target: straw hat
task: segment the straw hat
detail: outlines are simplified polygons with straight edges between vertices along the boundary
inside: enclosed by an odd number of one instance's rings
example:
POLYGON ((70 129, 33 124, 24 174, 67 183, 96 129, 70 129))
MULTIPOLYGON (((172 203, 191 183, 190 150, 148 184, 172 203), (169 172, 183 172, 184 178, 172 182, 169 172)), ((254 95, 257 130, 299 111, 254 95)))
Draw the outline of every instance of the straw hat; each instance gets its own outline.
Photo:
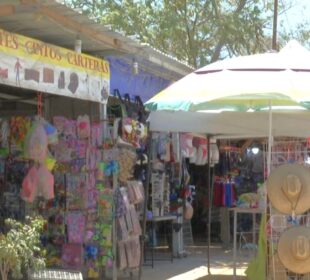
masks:
POLYGON ((281 236, 279 240, 278 247, 278 255, 283 265, 289 270, 295 273, 300 274, 310 273, 310 228, 302 226, 296 226, 298 227, 293 227, 284 232, 281 236))
POLYGON ((268 197, 272 204, 274 208, 282 213, 287 214, 302 214, 310 208, 309 200, 310 202, 310 171, 307 167, 297 164, 285 164, 272 171, 267 180, 267 191, 268 197))

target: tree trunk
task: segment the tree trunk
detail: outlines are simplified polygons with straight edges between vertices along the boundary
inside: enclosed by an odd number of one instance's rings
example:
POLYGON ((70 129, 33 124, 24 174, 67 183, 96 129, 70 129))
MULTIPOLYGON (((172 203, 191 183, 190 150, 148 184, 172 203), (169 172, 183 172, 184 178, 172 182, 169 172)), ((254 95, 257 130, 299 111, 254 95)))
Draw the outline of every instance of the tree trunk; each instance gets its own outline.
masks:
POLYGON ((3 266, 2 264, 1 267, 0 271, 1 275, 1 280, 8 280, 8 275, 7 271, 3 266))

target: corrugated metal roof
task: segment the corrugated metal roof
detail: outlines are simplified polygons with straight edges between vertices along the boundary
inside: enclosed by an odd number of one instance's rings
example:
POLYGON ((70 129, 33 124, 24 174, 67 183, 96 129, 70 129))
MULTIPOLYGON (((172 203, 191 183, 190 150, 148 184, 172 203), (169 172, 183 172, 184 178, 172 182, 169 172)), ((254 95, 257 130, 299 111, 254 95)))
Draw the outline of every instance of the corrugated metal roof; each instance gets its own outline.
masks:
POLYGON ((181 77, 193 71, 193 68, 185 63, 150 46, 139 42, 133 38, 128 37, 118 32, 113 31, 107 26, 97 23, 83 14, 64 5, 62 0, 0 0, 0 27, 8 31, 17 33, 70 49, 73 49, 76 38, 79 36, 82 41, 82 51, 91 55, 103 57, 109 55, 129 57, 139 57, 141 62, 146 61, 146 66, 151 68, 151 64, 156 65, 163 69, 174 73, 176 79, 181 77))

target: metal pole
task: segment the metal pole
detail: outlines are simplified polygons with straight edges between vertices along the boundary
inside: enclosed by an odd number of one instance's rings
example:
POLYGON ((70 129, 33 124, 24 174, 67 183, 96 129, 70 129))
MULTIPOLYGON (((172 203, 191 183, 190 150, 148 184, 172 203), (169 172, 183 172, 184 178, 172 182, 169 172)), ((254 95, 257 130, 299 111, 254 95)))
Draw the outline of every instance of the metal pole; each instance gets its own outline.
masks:
POLYGON ((271 151, 273 142, 272 135, 272 108, 271 101, 269 101, 269 123, 268 140, 268 146, 267 163, 267 177, 269 176, 271 169, 271 151))
MULTIPOLYGON (((117 280, 118 279, 117 274, 117 227, 116 214, 116 210, 117 206, 116 203, 117 202, 113 203, 112 220, 112 235, 113 233, 112 242, 113 258, 112 277, 113 280, 117 280)), ((113 174, 113 197, 115 197, 115 194, 118 187, 118 176, 117 174, 113 174)))
POLYGON ((277 50, 277 26, 278 10, 278 0, 274 0, 274 7, 273 24, 273 29, 272 44, 272 48, 273 50, 277 50))
POLYGON ((152 140, 152 133, 153 132, 149 131, 150 125, 148 121, 147 125, 149 133, 148 138, 147 147, 148 151, 148 160, 146 177, 145 188, 145 197, 143 209, 142 227, 141 246, 141 257, 139 267, 139 280, 141 279, 142 273, 142 267, 144 260, 144 249, 145 243, 146 223, 146 216, 147 208, 149 197, 149 190, 151 174, 151 168, 152 140))
POLYGON ((211 136, 207 135, 207 141, 208 139, 207 146, 208 165, 208 178, 207 182, 208 196, 208 248, 207 252, 208 258, 208 274, 211 275, 210 266, 210 256, 211 232, 211 188, 210 184, 211 180, 211 168, 210 163, 211 165, 210 150, 210 137, 211 136))
POLYGON ((236 280, 236 259, 237 241, 237 216, 238 214, 236 209, 234 209, 233 214, 234 212, 233 229, 234 229, 233 232, 233 279, 236 280))
MULTIPOLYGON (((113 255, 112 272, 112 278, 113 280, 117 280, 117 262, 116 264, 117 256, 117 225, 115 213, 116 213, 116 206, 117 205, 113 204, 112 215, 112 251, 113 255)), ((100 117, 100 121, 103 122, 103 132, 105 137, 108 131, 107 108, 107 103, 104 103, 100 105, 99 111, 100 117)), ((113 174, 113 197, 115 194, 116 190, 118 187, 118 178, 116 174, 113 174)))

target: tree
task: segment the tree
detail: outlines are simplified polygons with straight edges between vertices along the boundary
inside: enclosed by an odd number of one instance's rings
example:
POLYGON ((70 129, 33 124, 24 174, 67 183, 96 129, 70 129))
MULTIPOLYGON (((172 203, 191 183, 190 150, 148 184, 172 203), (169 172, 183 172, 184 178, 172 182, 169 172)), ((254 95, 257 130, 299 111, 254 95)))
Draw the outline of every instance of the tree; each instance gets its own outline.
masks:
MULTIPOLYGON (((103 24, 111 26, 113 30, 124 32, 127 35, 134 35, 142 42, 148 43, 152 46, 185 61, 196 68, 214 61, 235 55, 245 55, 265 51, 271 48, 270 37, 266 31, 271 30, 272 22, 273 0, 176 0, 172 1, 167 0, 67 0, 67 4, 80 9, 103 24)), ((284 8, 281 1, 279 11, 284 8)))
POLYGON ((25 224, 8 218, 5 223, 9 228, 8 233, 0 235, 0 271, 2 280, 7 280, 10 271, 14 277, 18 278, 22 277, 22 271, 27 271, 30 269, 39 269, 45 267, 45 260, 43 256, 43 251, 40 246, 40 234, 43 229, 44 221, 42 218, 37 217, 35 218, 27 218, 25 224))

